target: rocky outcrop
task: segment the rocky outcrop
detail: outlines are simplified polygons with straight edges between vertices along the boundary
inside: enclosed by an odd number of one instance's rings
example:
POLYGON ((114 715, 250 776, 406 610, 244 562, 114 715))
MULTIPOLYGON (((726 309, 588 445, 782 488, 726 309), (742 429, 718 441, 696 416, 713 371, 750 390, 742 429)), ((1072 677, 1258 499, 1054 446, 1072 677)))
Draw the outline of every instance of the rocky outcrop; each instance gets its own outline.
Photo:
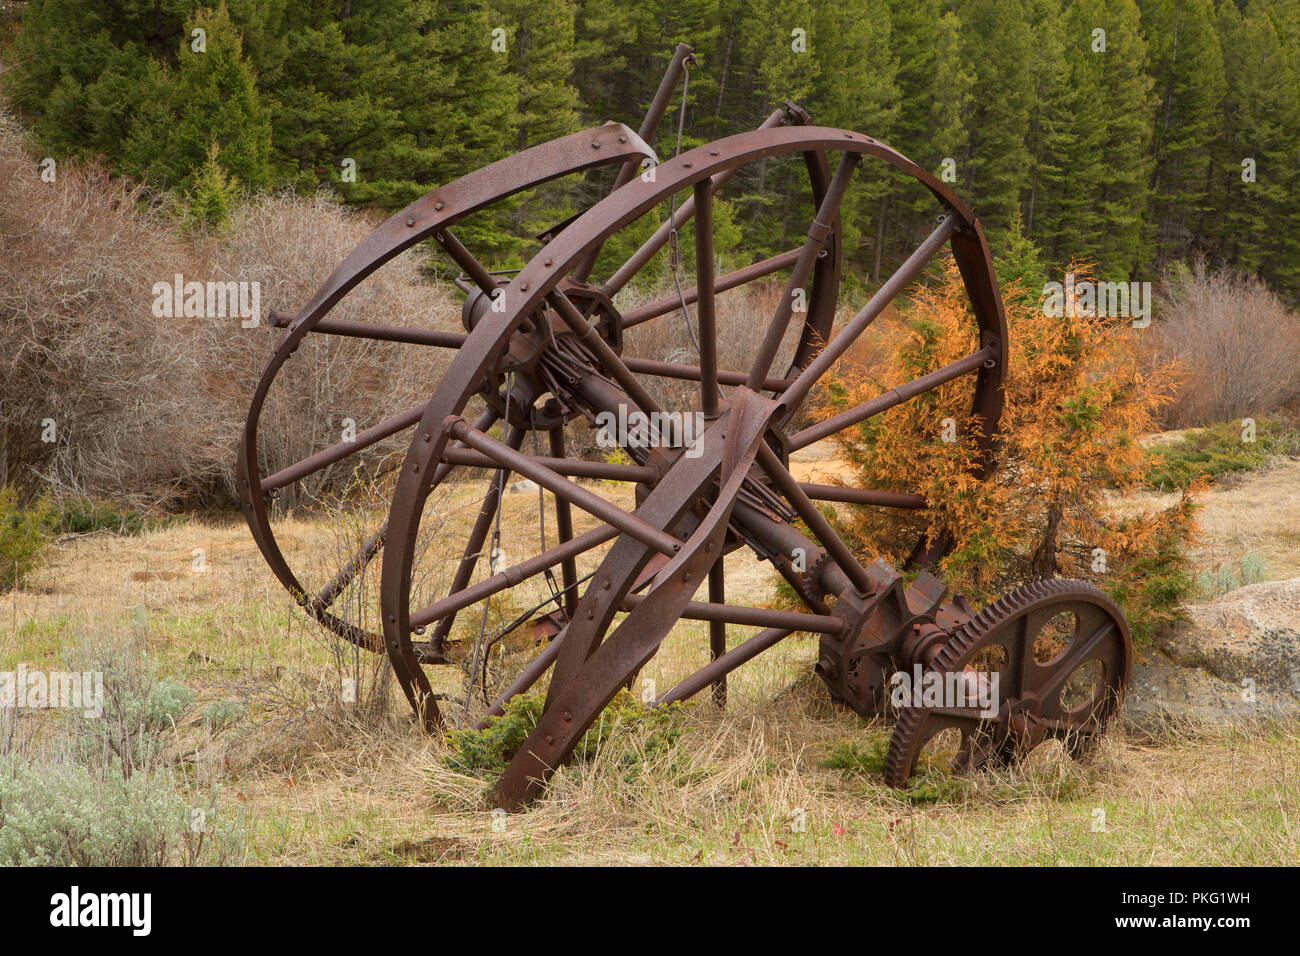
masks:
POLYGON ((1159 641, 1157 649, 1146 651, 1144 662, 1136 666, 1126 708, 1126 721, 1131 729, 1150 730, 1168 722, 1209 724, 1300 715, 1300 577, 1289 580, 1264 582, 1237 589, 1212 601, 1188 607, 1189 621, 1159 641))

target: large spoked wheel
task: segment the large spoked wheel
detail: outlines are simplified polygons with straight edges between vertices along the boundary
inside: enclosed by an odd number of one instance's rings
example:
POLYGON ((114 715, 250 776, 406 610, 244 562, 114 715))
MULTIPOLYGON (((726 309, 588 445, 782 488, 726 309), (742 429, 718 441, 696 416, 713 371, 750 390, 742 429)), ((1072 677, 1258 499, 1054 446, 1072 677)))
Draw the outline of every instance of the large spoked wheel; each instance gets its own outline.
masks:
MULTIPOLYGON (((279 580, 314 618, 344 639, 374 652, 383 650, 383 637, 366 623, 366 609, 344 599, 383 548, 387 535, 387 521, 376 522, 352 544, 356 551, 343 560, 334 555, 299 556, 299 568, 292 567, 271 526, 268 500, 327 468, 351 468, 367 450, 415 426, 424 410, 423 403, 360 429, 346 439, 315 452, 304 459, 271 472, 264 467, 266 457, 259 445, 264 408, 282 370, 310 333, 330 335, 361 343, 396 343, 455 350, 464 342, 464 334, 407 326, 328 319, 328 312, 346 295, 383 264, 419 241, 432 237, 468 276, 474 290, 496 290, 497 282, 457 240, 450 228, 464 217, 537 185, 600 165, 636 162, 654 155, 635 134, 621 124, 610 124, 537 146, 479 170, 430 193, 387 220, 346 258, 298 315, 273 319, 287 327, 255 390, 241 439, 237 465, 238 488, 245 515, 259 548, 279 580), (312 558, 337 561, 337 571, 321 579, 316 563, 312 558)), ((477 423, 486 430, 497 420, 496 411, 487 407, 477 423)))
POLYGON ((968 209, 934 178, 882 144, 860 134, 817 127, 769 127, 702 146, 621 187, 566 227, 487 304, 471 305, 473 327, 422 414, 397 481, 383 558, 381 593, 384 644, 400 683, 428 726, 441 716, 424 665, 442 660, 449 617, 497 594, 537 582, 558 565, 564 580, 553 590, 557 633, 508 683, 488 712, 550 675, 543 719, 505 772, 498 790, 503 805, 518 806, 530 799, 617 691, 652 657, 668 632, 682 616, 711 621, 712 663, 685 679, 662 700, 678 700, 720 683, 727 672, 793 632, 839 633, 847 624, 826 598, 881 591, 875 572, 859 563, 815 505, 814 498, 896 507, 924 506, 917 496, 801 484, 789 473, 788 454, 948 382, 964 377, 986 443, 997 434, 1006 331, 982 231, 968 209), (970 355, 826 420, 794 425, 814 387, 945 245, 950 245, 970 297, 979 346, 970 355), (472 582, 492 523, 500 521, 499 495, 487 494, 463 547, 440 545, 442 554, 458 551, 459 570, 446 594, 426 604, 423 583, 431 577, 416 545, 432 493, 460 469, 486 467, 527 477, 554 495, 557 544, 472 582), (941 215, 935 230, 852 318, 832 328, 838 297, 838 212, 860 158, 877 158, 917 181, 938 200, 941 215), (734 273, 716 276, 712 244, 712 198, 723 181, 749 162, 796 152, 807 157, 816 212, 802 245, 734 273), (662 378, 699 382, 692 408, 706 425, 697 441, 627 432, 620 440, 631 465, 566 461, 562 429, 575 409, 591 421, 604 412, 619 420, 666 413, 652 384, 662 378), (740 369, 719 366, 718 294, 780 272, 788 276, 773 316, 740 369), (612 298, 667 244, 669 230, 695 217, 695 286, 687 292, 620 313, 612 298), (744 545, 777 566, 804 599, 808 613, 777 612, 729 603, 721 556, 744 545), (622 355, 625 330, 681 312, 681 297, 695 305, 699 362, 676 364, 622 355), (676 215, 603 283, 587 278, 598 249, 620 230, 689 190, 676 215), (635 484, 635 500, 616 503, 571 478, 606 478, 635 484), (476 394, 507 421, 501 438, 464 418, 476 394), (726 623, 764 627, 758 635, 728 652, 722 639, 726 623), (524 437, 541 422, 548 435, 546 456, 524 437), (572 511, 590 515, 589 529, 576 534, 572 511), (808 301, 808 315, 795 318, 800 300, 808 301), (840 155, 833 176, 825 157, 840 155), (693 600, 704 586, 709 599, 693 600))

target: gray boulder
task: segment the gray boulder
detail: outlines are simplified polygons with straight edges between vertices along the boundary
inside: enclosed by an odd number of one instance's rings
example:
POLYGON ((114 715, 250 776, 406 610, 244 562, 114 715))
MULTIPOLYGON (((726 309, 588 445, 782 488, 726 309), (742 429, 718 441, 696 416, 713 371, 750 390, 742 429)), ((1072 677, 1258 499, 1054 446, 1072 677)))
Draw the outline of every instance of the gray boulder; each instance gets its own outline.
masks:
POLYGON ((1135 667, 1124 715, 1130 729, 1149 732, 1170 724, 1220 725, 1231 722, 1300 716, 1300 577, 1285 581, 1263 582, 1238 589, 1206 603, 1187 607, 1190 621, 1159 640, 1157 649, 1147 651, 1143 662, 1135 667))

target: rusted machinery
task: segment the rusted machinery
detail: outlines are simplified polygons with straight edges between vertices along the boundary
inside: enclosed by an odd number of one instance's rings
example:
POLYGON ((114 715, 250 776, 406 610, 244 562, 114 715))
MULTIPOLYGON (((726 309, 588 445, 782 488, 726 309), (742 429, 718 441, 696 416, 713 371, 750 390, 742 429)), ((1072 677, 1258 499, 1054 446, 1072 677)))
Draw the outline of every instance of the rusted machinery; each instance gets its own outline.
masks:
POLYGON ((819 635, 818 671, 835 700, 868 717, 898 711, 887 762, 887 782, 901 787, 916 770, 924 750, 947 731, 955 770, 1007 764, 1050 738, 1077 755, 1095 739, 1118 708, 1130 670, 1131 643, 1121 610, 1089 583, 1055 580, 1028 584, 976 613, 927 571, 950 543, 922 540, 914 548, 912 582, 883 562, 861 563, 819 509, 817 501, 886 508, 924 508, 920 496, 800 482, 790 473, 790 454, 950 381, 967 382, 985 445, 981 473, 993 468, 1007 350, 1002 304, 981 227, 969 208, 934 176, 868 135, 817 126, 791 103, 756 128, 659 161, 649 146, 691 57, 679 46, 639 131, 614 122, 532 147, 435 190, 384 222, 347 257, 299 313, 274 320, 286 329, 255 392, 237 466, 248 523, 271 569, 310 614, 349 642, 386 655, 406 696, 425 727, 490 718, 515 696, 545 685, 545 711, 497 785, 501 805, 516 809, 531 800, 621 688, 630 685, 680 620, 708 622, 710 661, 657 698, 661 704, 708 690, 723 704, 727 673, 794 634, 819 635), (276 375, 307 335, 362 337, 455 351, 427 401, 269 475, 261 466, 259 418, 276 375), (833 417, 815 421, 805 407, 815 385, 945 245, 951 250, 969 296, 979 347, 971 354, 833 417), (268 516, 268 499, 287 485, 403 431, 410 435, 386 519, 324 586, 307 588, 281 549, 268 516), (938 202, 934 230, 851 318, 837 321, 841 272, 841 202, 859 165, 880 162, 914 181, 938 202), (750 164, 797 153, 802 159, 815 216, 797 246, 736 271, 718 276, 713 248, 714 198, 731 177, 750 164), (431 238, 462 272, 464 334, 327 318, 332 306, 388 259, 431 238), (492 273, 452 232, 463 218, 532 187, 598 167, 614 167, 614 187, 604 198, 543 236, 537 253, 515 274, 492 273), (666 412, 649 385, 656 379, 690 382, 703 432, 693 441, 644 429, 621 434, 622 462, 571 458, 570 430, 603 414, 619 421, 666 412), (781 273, 788 277, 773 316, 745 371, 719 368, 716 295, 781 273), (544 597, 529 619, 535 636, 483 711, 470 706, 475 681, 483 692, 493 645, 484 628, 490 601, 531 588, 544 597), (543 499, 541 541, 527 557, 498 566, 501 508, 510 474, 529 479, 549 494, 554 544, 548 544, 543 499), (806 607, 797 613, 729 602, 724 557, 744 547, 779 570, 806 607), (677 228, 694 219, 694 287, 623 309, 614 300, 668 248, 675 257, 677 228), (683 364, 624 354, 625 331, 655 320, 690 322, 699 361, 683 364), (334 608, 379 556, 378 628, 334 608), (477 488, 467 528, 429 518, 434 493, 477 488), (436 693, 429 674, 455 661, 469 678, 470 692, 436 693), (947 692, 889 704, 898 674, 947 692), (636 493, 621 506, 575 478, 630 483, 636 493), (634 254, 595 278, 602 248, 616 235, 634 254), (726 625, 762 628, 729 650, 726 625), (454 640, 457 617, 473 636, 454 640), (670 211, 654 230, 637 226, 670 211))

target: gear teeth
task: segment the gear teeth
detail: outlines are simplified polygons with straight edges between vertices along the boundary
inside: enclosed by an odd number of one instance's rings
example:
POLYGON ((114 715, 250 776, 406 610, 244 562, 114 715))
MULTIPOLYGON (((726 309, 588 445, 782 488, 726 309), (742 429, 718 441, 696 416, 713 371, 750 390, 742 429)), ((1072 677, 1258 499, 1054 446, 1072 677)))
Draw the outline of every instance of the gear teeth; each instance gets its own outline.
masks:
MULTIPOLYGON (((1022 586, 998 598, 954 631, 935 657, 931 670, 949 672, 992 633, 1010 620, 1038 604, 1071 600, 1080 600, 1100 606, 1121 623, 1125 645, 1130 643, 1122 610, 1104 592, 1089 582, 1072 579, 1042 579, 1022 586)), ((893 731, 886 759, 884 776, 886 785, 897 788, 905 787, 914 770, 914 742, 922 730, 928 714, 925 708, 906 707, 901 710, 893 731)))

